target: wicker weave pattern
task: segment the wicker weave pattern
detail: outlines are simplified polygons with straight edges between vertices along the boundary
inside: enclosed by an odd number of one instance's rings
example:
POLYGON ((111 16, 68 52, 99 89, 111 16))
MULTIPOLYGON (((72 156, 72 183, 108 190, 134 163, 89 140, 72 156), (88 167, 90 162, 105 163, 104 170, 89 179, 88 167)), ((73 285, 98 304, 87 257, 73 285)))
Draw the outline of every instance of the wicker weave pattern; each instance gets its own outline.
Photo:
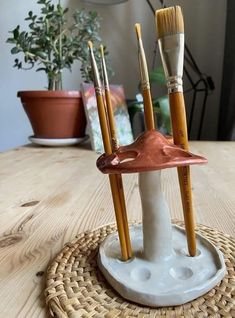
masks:
MULTIPOLYGON (((235 240, 231 237, 216 230, 202 225, 198 226, 198 233, 202 234, 217 246, 223 252, 225 259, 228 273, 221 283, 205 295, 191 302, 184 305, 175 307, 153 308, 144 307, 127 301, 117 294, 104 280, 97 267, 96 258, 100 242, 109 234, 116 230, 116 225, 109 225, 90 232, 82 233, 73 241, 67 244, 54 260, 48 269, 45 294, 47 303, 52 317, 65 318, 93 318, 136 317, 142 318, 167 317, 171 318, 190 317, 200 318, 209 317, 217 318, 222 317, 235 317, 235 277, 234 273, 235 255, 235 240)), ((181 222, 173 222, 179 225, 184 224, 181 222)))

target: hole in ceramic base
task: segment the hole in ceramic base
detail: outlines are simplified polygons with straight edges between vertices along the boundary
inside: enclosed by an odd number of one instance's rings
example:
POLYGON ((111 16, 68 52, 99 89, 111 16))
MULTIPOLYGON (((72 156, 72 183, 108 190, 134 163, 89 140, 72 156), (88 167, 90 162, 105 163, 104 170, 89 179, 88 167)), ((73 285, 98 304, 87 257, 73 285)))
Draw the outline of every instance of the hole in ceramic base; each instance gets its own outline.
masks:
POLYGON ((169 272, 172 277, 179 280, 186 280, 193 276, 193 272, 190 268, 184 267, 180 267, 174 268, 175 267, 171 268, 169 272))
POLYGON ((166 260, 163 259, 152 262, 145 260, 142 256, 143 245, 142 226, 138 225, 130 228, 130 232, 134 256, 130 261, 124 262, 120 262, 120 248, 116 233, 109 235, 103 242, 100 247, 98 261, 99 267, 106 278, 113 288, 125 298, 140 304, 154 307, 159 306, 169 306, 180 305, 192 300, 206 293, 222 280, 226 271, 224 260, 221 252, 211 244, 208 240, 197 234, 197 247, 198 251, 196 257, 189 257, 187 250, 187 243, 184 230, 176 226, 172 226, 173 246, 174 250, 171 257, 166 260))
POLYGON ((135 257, 133 257, 127 260, 125 260, 125 261, 120 258, 117 259, 117 262, 122 263, 129 263, 133 261, 135 257))
MULTIPOLYGON (((188 250, 188 248, 184 248, 186 247, 182 248, 179 250, 180 249, 175 249, 175 252, 176 254, 185 256, 190 257, 188 250)), ((195 257, 199 257, 201 255, 201 251, 198 249, 197 248, 195 257)))
POLYGON ((130 274, 131 274, 131 278, 135 281, 143 282, 149 280, 151 276, 151 271, 147 268, 137 268, 137 267, 133 269, 130 274))

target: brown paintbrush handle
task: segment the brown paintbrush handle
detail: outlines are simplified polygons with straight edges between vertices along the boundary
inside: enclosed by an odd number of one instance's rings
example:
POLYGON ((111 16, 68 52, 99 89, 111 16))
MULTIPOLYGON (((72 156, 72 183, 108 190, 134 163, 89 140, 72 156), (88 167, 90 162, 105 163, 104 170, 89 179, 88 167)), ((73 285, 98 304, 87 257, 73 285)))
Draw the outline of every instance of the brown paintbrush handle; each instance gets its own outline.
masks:
MULTIPOLYGON (((117 225, 119 237, 121 249, 122 258, 124 261, 129 259, 127 249, 126 235, 125 228, 125 220, 123 216, 122 209, 122 204, 119 193, 119 187, 118 180, 116 175, 109 175, 109 178, 111 189, 113 201, 115 213, 117 225)), ((109 133, 109 129, 105 109, 102 95, 96 94, 98 109, 99 118, 105 153, 110 155, 112 152, 112 148, 109 133)))
POLYGON ((105 153, 108 155, 112 154, 112 150, 110 138, 109 133, 109 128, 107 122, 107 118, 104 105, 103 96, 97 94, 96 97, 98 108, 99 121, 100 123, 101 131, 103 142, 105 153))
POLYGON ((122 179, 122 175, 121 174, 117 174, 116 176, 118 187, 120 201, 121 203, 123 220, 126 243, 128 258, 131 258, 132 256, 132 250, 130 238, 128 222, 126 207, 124 191, 122 179))
POLYGON ((105 97, 107 108, 108 118, 110 127, 110 131, 111 137, 112 139, 116 139, 116 128, 113 111, 111 100, 110 91, 105 90, 105 97))
MULTIPOLYGON (((126 246, 128 259, 132 257, 132 249, 130 239, 129 231, 127 214, 125 200, 122 178, 121 174, 117 174, 119 175, 116 175, 116 180, 119 196, 119 198, 121 206, 123 223, 123 230, 124 228, 126 246)), ((110 136, 112 141, 112 145, 113 151, 117 150, 116 128, 112 105, 110 92, 109 90, 105 90, 105 97, 107 109, 109 126, 110 130, 110 136)))
POLYGON ((172 126, 174 141, 174 143, 180 146, 182 146, 183 149, 188 150, 188 142, 187 125, 186 118, 185 105, 183 93, 170 93, 169 96, 170 109, 172 121, 172 126))
POLYGON ((119 236, 120 243, 122 256, 122 260, 125 261, 129 259, 127 248, 126 235, 124 227, 125 220, 124 222, 122 211, 122 203, 120 199, 118 182, 117 177, 117 175, 111 174, 110 173, 109 178, 112 194, 114 207, 118 232, 119 236))
MULTIPOLYGON (((180 187, 184 216, 186 233, 189 252, 190 256, 196 256, 196 244, 195 227, 193 207, 192 200, 192 191, 190 174, 190 170, 189 165, 185 167, 178 167, 178 175, 180 187)), ((172 122, 172 127, 174 140, 174 144, 182 146, 186 150, 188 150, 188 143, 187 126, 184 100, 183 93, 170 93, 169 96, 170 107, 172 122)))
POLYGON ((151 97, 151 93, 149 89, 144 89, 142 92, 143 96, 144 108, 145 119, 146 129, 148 130, 155 129, 154 117, 153 112, 152 101, 151 97))
POLYGON ((196 255, 196 245, 195 226, 194 215, 192 201, 191 179, 190 176, 190 169, 189 165, 184 167, 179 167, 177 168, 178 172, 178 176, 180 187, 182 203, 184 215, 185 226, 187 239, 189 253, 191 257, 196 255))

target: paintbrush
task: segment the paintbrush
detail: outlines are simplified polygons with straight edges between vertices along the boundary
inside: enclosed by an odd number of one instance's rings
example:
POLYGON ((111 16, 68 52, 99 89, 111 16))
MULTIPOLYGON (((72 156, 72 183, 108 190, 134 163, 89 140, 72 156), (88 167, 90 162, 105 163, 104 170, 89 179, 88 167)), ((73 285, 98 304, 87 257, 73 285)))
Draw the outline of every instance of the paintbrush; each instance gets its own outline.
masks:
POLYGON ((141 32, 141 27, 139 23, 135 24, 136 35, 137 35, 138 50, 139 66, 140 70, 141 86, 143 98, 144 106, 145 122, 147 130, 155 129, 152 100, 151 95, 149 79, 147 63, 145 54, 142 41, 141 32))
MULTIPOLYGON (((104 102, 103 99, 102 88, 98 68, 95 59, 93 51, 93 45, 91 41, 88 41, 88 44, 91 62, 93 73, 93 78, 96 96, 98 112, 103 142, 105 153, 108 155, 112 154, 112 146, 109 133, 109 126, 107 120, 104 102)), ((125 217, 123 217, 122 205, 119 194, 119 189, 118 180, 115 174, 109 175, 110 184, 114 207, 120 243, 122 258, 123 261, 128 260, 129 256, 128 255, 126 238, 124 228, 125 221, 125 217)))
MULTIPOLYGON (((188 144, 187 127, 183 89, 183 84, 182 79, 183 73, 184 51, 184 24, 182 12, 180 6, 176 6, 158 10, 156 12, 156 19, 159 47, 167 84, 169 97, 174 143, 181 146, 186 150, 188 150, 188 144)), ((188 247, 190 256, 196 256, 196 247, 195 226, 192 200, 192 196, 190 172, 189 166, 178 168, 178 175, 181 193, 182 202, 184 214, 185 225, 188 247)))
POLYGON ((108 77, 107 72, 106 64, 104 54, 104 49, 102 44, 100 47, 101 63, 101 67, 102 71, 104 88, 107 113, 110 131, 110 136, 111 138, 113 151, 117 150, 118 144, 117 146, 116 130, 114 117, 112 104, 108 77))
MULTIPOLYGON (((118 146, 116 134, 116 128, 114 116, 110 90, 105 59, 103 45, 100 46, 101 61, 101 65, 103 78, 105 97, 107 113, 108 120, 109 126, 110 136, 112 143, 112 151, 115 152, 118 148, 118 146)), ((132 252, 130 239, 129 232, 128 222, 126 208, 124 192, 122 178, 121 174, 116 174, 116 177, 118 185, 119 197, 121 202, 123 219, 126 242, 127 248, 128 258, 132 258, 132 252)))

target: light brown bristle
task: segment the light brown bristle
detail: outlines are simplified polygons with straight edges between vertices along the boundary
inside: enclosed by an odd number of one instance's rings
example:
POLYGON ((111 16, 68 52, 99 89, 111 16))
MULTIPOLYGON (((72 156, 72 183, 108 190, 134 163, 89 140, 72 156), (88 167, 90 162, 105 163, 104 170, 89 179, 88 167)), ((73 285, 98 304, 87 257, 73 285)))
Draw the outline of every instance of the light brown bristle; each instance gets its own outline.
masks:
POLYGON ((158 38, 161 38, 166 36, 180 33, 184 33, 184 23, 183 18, 182 11, 180 6, 173 6, 175 7, 171 7, 158 10, 155 12, 158 38))
POLYGON ((93 43, 90 41, 86 42, 88 43, 88 46, 92 51, 93 47, 93 43))
POLYGON ((138 40, 141 39, 141 27, 139 23, 136 23, 135 26, 136 33, 138 40))

